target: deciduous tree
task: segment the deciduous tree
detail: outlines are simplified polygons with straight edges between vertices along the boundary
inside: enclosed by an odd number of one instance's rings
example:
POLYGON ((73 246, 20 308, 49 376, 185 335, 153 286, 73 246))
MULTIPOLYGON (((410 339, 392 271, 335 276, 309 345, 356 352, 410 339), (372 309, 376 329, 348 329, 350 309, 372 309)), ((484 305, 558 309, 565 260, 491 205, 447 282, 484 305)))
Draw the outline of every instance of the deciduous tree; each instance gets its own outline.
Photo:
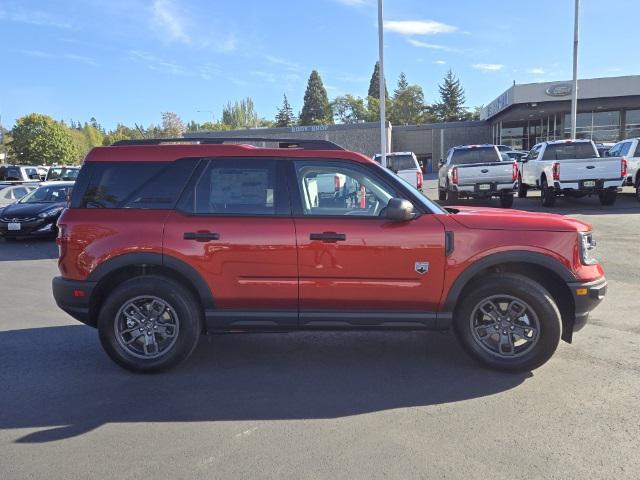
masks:
POLYGON ((71 136, 68 129, 62 122, 58 122, 46 115, 33 113, 18 119, 11 133, 13 139, 10 146, 14 160, 20 163, 38 165, 50 165, 54 163, 75 163, 79 157, 79 151, 71 136))

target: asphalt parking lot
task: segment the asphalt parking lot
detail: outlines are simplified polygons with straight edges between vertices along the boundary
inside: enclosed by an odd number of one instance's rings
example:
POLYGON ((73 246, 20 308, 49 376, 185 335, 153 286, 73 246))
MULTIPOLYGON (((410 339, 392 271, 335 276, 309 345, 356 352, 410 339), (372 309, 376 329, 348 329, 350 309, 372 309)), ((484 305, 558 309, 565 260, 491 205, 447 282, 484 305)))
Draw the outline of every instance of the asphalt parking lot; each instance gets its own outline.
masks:
MULTIPOLYGON (((627 188, 613 208, 602 208, 596 199, 559 200, 553 213, 569 214, 593 224, 609 285, 608 296, 570 346, 563 342, 550 362, 530 374, 503 374, 480 368, 462 352, 452 335, 428 333, 330 333, 231 335, 206 338, 188 362, 167 374, 147 376, 133 375, 115 366, 101 350, 95 330, 76 323, 54 305, 49 282, 56 273, 57 248, 52 241, 0 242, 0 479, 35 478, 62 479, 111 478, 128 479, 235 478, 478 478, 577 478, 640 478, 640 227, 640 205, 627 188)), ((542 211, 537 199, 516 199, 514 208, 542 211)), ((434 181, 429 179, 427 194, 435 198, 434 181)))

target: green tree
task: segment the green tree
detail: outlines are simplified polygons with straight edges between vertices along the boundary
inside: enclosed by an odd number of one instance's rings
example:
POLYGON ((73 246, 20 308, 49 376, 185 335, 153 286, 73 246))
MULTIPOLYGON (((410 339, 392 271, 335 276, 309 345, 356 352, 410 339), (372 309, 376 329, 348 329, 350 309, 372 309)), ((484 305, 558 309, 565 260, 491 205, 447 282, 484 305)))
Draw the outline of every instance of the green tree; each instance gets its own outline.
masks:
POLYGON ((468 119, 469 113, 464 105, 465 101, 465 95, 464 90, 459 81, 453 74, 451 69, 449 69, 443 80, 443 83, 439 87, 440 101, 437 105, 438 116, 440 121, 458 121, 468 119))
POLYGON ((363 99, 347 94, 347 95, 336 97, 331 104, 331 109, 335 118, 339 123, 348 124, 357 123, 361 121, 367 121, 368 113, 363 99))
POLYGON ((392 123, 401 125, 422 123, 423 119, 423 115, 425 111, 424 96, 422 88, 417 85, 409 85, 405 74, 402 72, 399 78, 397 87, 394 91, 393 103, 390 110, 391 110, 390 118, 392 123))
POLYGON ((247 128, 253 128, 257 127, 259 123, 259 119, 254 106, 253 100, 249 97, 240 101, 230 102, 223 108, 222 121, 224 124, 229 125, 232 129, 247 128))
MULTIPOLYGON (((380 86, 380 66, 379 62, 376 62, 374 68, 370 81, 368 92, 367 96, 375 98, 379 100, 380 98, 380 94, 379 90, 380 86)), ((385 80, 385 98, 388 99, 388 92, 385 80)))
POLYGON ((142 132, 137 128, 131 128, 126 126, 122 124, 118 124, 114 130, 108 132, 104 137, 103 141, 103 145, 110 145, 118 141, 125 140, 140 139, 144 138, 143 133, 147 132, 142 132))
POLYGON ((10 145, 14 160, 20 163, 36 165, 50 165, 54 163, 75 163, 79 157, 79 151, 67 127, 61 122, 57 122, 49 116, 35 113, 31 113, 18 119, 12 130, 13 140, 10 145))
MULTIPOLYGON (((366 113, 365 120, 369 122, 376 122, 380 120, 380 102, 378 98, 374 97, 367 97, 366 106, 366 113)), ((393 104, 392 99, 388 98, 385 103, 386 120, 390 122, 391 111, 392 113, 393 104)))
POLYGON ((314 69, 310 75, 304 97, 304 101, 300 117, 300 125, 308 125, 333 124, 331 109, 326 89, 318 72, 314 69))
POLYGON ((161 112, 162 120, 162 125, 161 136, 165 138, 175 138, 182 137, 186 129, 184 124, 178 115, 174 112, 161 112))
POLYGON ((286 94, 283 94, 283 102, 282 107, 278 109, 278 112, 276 116, 275 123, 275 127, 289 127, 295 125, 296 120, 291 106, 288 101, 286 94))

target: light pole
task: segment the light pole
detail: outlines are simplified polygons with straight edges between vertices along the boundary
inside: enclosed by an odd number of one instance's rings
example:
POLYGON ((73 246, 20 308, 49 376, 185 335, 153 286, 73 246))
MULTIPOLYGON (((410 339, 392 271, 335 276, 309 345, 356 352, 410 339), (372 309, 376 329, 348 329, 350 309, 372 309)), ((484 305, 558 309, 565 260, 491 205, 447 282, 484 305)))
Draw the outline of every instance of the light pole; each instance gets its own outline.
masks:
POLYGON ((580 0, 575 0, 574 34, 573 61, 573 84, 572 89, 571 112, 571 138, 576 139, 577 115, 578 84, 578 55, 579 33, 579 12, 580 0))
POLYGON ((378 0, 378 26, 379 48, 379 100, 380 118, 380 145, 381 165, 386 168, 387 164, 386 157, 386 148, 387 144, 386 137, 386 106, 385 85, 384 66, 383 11, 383 0, 378 0))

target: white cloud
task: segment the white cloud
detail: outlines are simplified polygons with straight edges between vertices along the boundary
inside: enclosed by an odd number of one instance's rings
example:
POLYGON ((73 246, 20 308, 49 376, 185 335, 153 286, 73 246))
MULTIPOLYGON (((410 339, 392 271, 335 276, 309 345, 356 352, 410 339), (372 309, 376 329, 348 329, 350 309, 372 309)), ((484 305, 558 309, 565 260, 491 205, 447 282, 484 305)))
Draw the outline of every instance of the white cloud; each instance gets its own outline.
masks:
POLYGON ((179 76, 191 76, 195 73, 190 71, 185 67, 170 60, 163 59, 144 51, 136 50, 129 51, 129 56, 131 59, 140 63, 151 70, 179 76))
POLYGON ((296 71, 300 70, 300 65, 294 62, 276 56, 270 55, 265 55, 264 58, 269 62, 275 65, 281 66, 286 68, 292 71, 296 71))
POLYGON ((442 60, 437 60, 433 62, 433 63, 441 65, 446 64, 446 61, 442 60))
POLYGON ((490 71, 498 71, 504 68, 504 65, 500 64, 494 64, 478 63, 480 64, 475 64, 474 63, 473 68, 483 71, 487 72, 490 71))
POLYGON ((437 50, 454 52, 458 50, 442 45, 433 44, 414 39, 411 38, 407 39, 408 43, 415 47, 422 48, 437 50))
POLYGON ((406 35, 431 35, 445 33, 452 33, 458 31, 458 28, 447 24, 431 20, 408 20, 404 21, 384 21, 384 29, 390 31, 406 35))
POLYGON ((187 44, 191 43, 191 38, 186 32, 185 21, 181 13, 177 9, 172 0, 155 0, 152 7, 154 24, 168 40, 187 44))
POLYGON ((536 67, 534 68, 528 69, 527 72, 528 73, 536 75, 543 75, 546 73, 544 69, 540 67, 536 67))
POLYGON ((97 66, 98 64, 95 60, 89 57, 77 55, 78 54, 66 53, 58 54, 54 53, 46 52, 39 50, 17 50, 17 52, 26 55, 34 57, 50 59, 57 60, 67 60, 74 61, 82 63, 93 66, 97 66))
POLYGON ((4 8, 0 8, 0 20, 6 20, 18 23, 21 23, 45 27, 51 27, 63 29, 72 29, 76 28, 68 18, 42 11, 30 9, 25 9, 17 7, 10 11, 4 8))

